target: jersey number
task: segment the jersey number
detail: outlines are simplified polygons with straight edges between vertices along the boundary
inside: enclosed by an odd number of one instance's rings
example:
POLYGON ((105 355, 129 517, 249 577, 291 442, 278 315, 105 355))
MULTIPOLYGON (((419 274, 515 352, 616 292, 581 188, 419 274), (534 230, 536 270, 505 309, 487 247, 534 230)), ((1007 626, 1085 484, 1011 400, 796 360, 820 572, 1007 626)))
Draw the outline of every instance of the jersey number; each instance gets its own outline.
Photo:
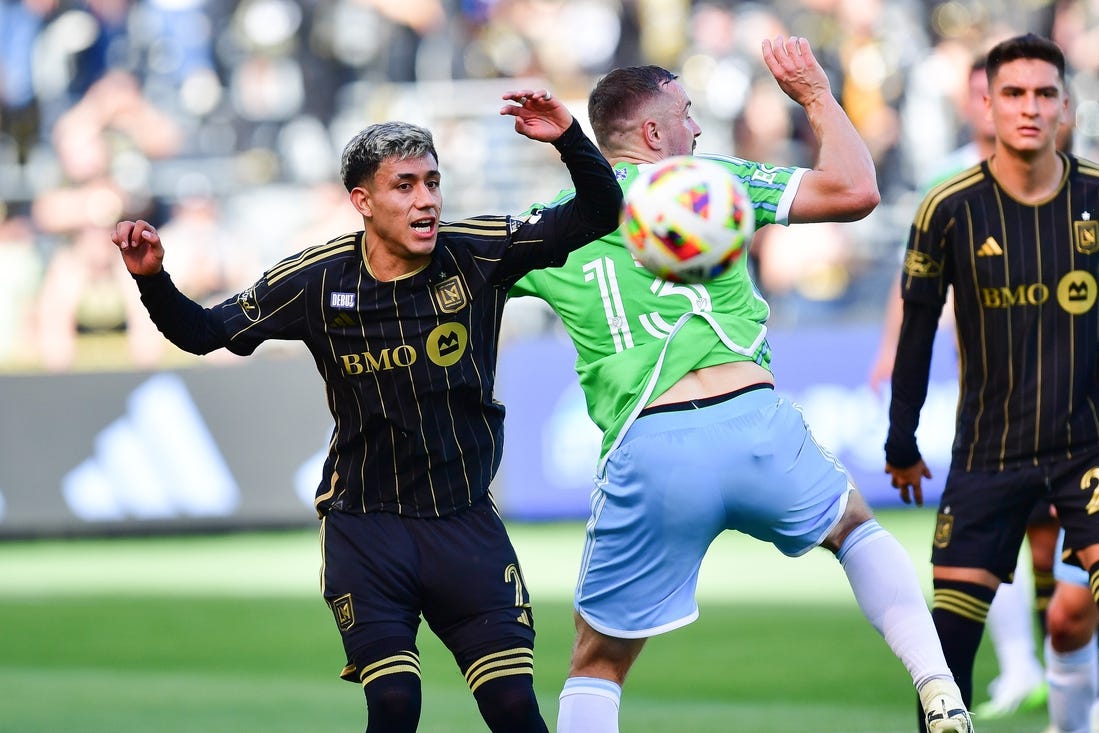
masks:
MULTIPOLYGON (((599 290, 609 330, 617 353, 633 347, 634 342, 630 324, 630 315, 626 312, 619 287, 615 263, 610 257, 603 257, 587 263, 583 267, 586 282, 595 282, 599 290)), ((703 284, 680 284, 670 282, 654 277, 650 286, 651 292, 658 297, 682 297, 688 300, 692 312, 702 313, 712 311, 712 299, 703 284)), ((640 326, 653 337, 659 339, 665 339, 673 328, 657 311, 636 315, 640 326)), ((635 262, 636 267, 642 266, 635 262)))

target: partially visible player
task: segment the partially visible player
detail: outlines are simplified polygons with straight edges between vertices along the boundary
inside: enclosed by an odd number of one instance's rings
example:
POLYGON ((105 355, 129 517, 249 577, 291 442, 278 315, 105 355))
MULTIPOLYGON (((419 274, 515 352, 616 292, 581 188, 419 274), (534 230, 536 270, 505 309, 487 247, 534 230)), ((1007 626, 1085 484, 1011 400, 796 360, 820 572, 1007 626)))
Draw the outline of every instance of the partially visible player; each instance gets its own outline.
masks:
POLYGON ((932 346, 947 292, 952 288, 961 384, 953 452, 933 540, 934 617, 943 649, 967 702, 971 700, 973 664, 991 602, 1000 583, 1011 581, 1027 523, 1035 506, 1047 500, 1054 505, 1069 541, 1096 580, 1099 576, 1099 519, 1088 513, 1088 485, 1099 464, 1099 322, 1091 285, 1099 265, 1099 247, 1092 246, 1097 225, 1087 203, 1099 196, 1099 166, 1057 150, 1058 135, 1068 111, 1064 56, 1054 43, 1028 33, 997 45, 987 54, 988 108, 996 129, 995 149, 989 159, 930 190, 914 219, 905 260, 902 288, 904 314, 895 362, 885 469, 904 501, 922 503, 922 480, 931 476, 918 451, 915 434, 926 393, 932 346))
POLYGON ((335 424, 315 503, 322 522, 322 592, 335 617, 347 658, 341 677, 362 686, 367 701, 368 732, 409 733, 417 728, 421 709, 420 663, 416 642, 421 616, 451 651, 489 729, 498 733, 547 731, 533 689, 533 621, 526 585, 514 550, 488 491, 502 454, 504 409, 493 397, 500 324, 509 285, 530 270, 562 263, 570 251, 617 227, 622 194, 610 167, 565 107, 547 91, 517 90, 504 96, 518 134, 555 145, 578 191, 574 199, 524 218, 488 216, 443 223, 439 162, 430 131, 403 122, 378 123, 357 134, 343 150, 341 176, 364 227, 287 258, 267 270, 251 289, 206 310, 177 290, 163 267, 165 253, 157 231, 146 222, 119 222, 113 237, 156 325, 178 347, 200 355, 221 348, 246 356, 268 339, 303 341, 315 359, 335 424))
MULTIPOLYGON (((987 625, 1000 672, 989 684, 990 699, 973 707, 974 719, 994 719, 1008 716, 1020 709, 1035 709, 1045 705, 1047 689, 1035 639, 1034 619, 1044 637, 1045 611, 1053 590, 1052 566, 1054 545, 1058 528, 1046 502, 1040 502, 1033 511, 1027 528, 1032 584, 1030 588, 1021 580, 1001 585, 988 612, 987 625)), ((982 55, 973 61, 968 70, 965 102, 961 111, 971 138, 968 142, 951 152, 923 186, 925 192, 960 172, 988 158, 995 149, 995 127, 986 106, 989 87, 986 69, 986 57, 982 55)), ((876 391, 891 377, 902 316, 902 302, 899 275, 893 282, 886 304, 879 347, 868 377, 869 386, 876 391)), ((941 327, 953 329, 952 316, 948 307, 944 312, 941 327)), ((1026 577, 1022 554, 1016 572, 1016 578, 1026 577)))
MULTIPOLYGON (((972 725, 941 651, 915 571, 905 550, 875 519, 844 468, 814 441, 799 410, 775 392, 766 324, 770 308, 755 288, 743 257, 728 272, 703 284, 681 285, 660 280, 634 261, 617 231, 573 253, 563 267, 529 274, 512 291, 545 299, 561 317, 578 353, 576 367, 590 415, 604 435, 575 604, 576 642, 561 698, 558 733, 617 732, 622 685, 648 637, 687 625, 699 615, 695 594, 699 567, 710 543, 723 531, 736 530, 771 543, 788 556, 799 556, 820 545, 833 552, 845 571, 861 610, 907 668, 926 710, 926 721, 932 732, 970 733, 972 725)), ((781 89, 803 108, 820 145, 817 166, 811 170, 714 156, 748 187, 758 225, 860 219, 880 201, 870 152, 833 95, 827 78, 805 38, 777 38, 762 42, 763 58, 781 89)), ((588 112, 597 141, 626 188, 642 167, 671 156, 692 154, 701 129, 691 114, 691 101, 674 74, 658 66, 619 68, 602 77, 589 97, 588 112)))
POLYGON ((1099 653, 1096 643, 1096 630, 1099 623, 1099 610, 1092 596, 1087 572, 1064 555, 1064 531, 1058 534, 1054 572, 1056 585, 1048 610, 1049 635, 1046 641, 1046 673, 1049 684, 1048 707, 1051 727, 1047 733, 1098 733, 1099 729, 1099 653))

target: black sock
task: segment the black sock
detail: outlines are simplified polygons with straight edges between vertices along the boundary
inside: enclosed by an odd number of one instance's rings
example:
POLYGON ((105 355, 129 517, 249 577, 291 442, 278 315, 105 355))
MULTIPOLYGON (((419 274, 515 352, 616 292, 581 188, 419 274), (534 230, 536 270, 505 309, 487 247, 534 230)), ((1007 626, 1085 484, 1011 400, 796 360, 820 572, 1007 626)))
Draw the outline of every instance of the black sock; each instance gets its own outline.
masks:
MULTIPOLYGON (((979 584, 968 582, 936 579, 933 583, 934 593, 932 616, 945 658, 962 695, 963 701, 968 709, 972 705, 973 669, 977 652, 983 633, 988 611, 995 594, 994 590, 979 584)), ((925 731, 924 712, 919 708, 920 730, 925 731)))

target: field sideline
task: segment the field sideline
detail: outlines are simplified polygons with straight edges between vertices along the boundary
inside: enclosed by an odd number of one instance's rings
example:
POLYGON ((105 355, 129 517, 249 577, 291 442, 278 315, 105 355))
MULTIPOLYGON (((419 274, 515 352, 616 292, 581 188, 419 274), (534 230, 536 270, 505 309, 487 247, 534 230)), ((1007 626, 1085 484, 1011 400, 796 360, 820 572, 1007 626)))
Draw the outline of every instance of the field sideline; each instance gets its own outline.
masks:
MULTIPOLYGON (((338 637, 317 590, 318 549, 316 532, 308 531, 139 539, 0 542, 0 733, 32 733, 76 729, 90 732, 171 731, 362 731, 362 694, 335 676, 342 661, 338 637)), ((622 732, 765 730, 786 733, 913 733, 915 701, 904 669, 860 616, 837 562, 823 550, 787 560, 769 546, 732 534, 717 540, 704 566, 700 591, 701 617, 694 625, 651 641, 632 675, 623 701, 622 732)), ((581 523, 510 524, 535 604, 538 694, 551 731, 571 640, 571 595, 583 532, 581 523)), ((426 704, 420 730, 426 733, 461 733, 484 730, 471 699, 447 653, 425 628, 420 638, 426 704)), ((879 512, 882 523, 908 547, 925 589, 930 590, 930 568, 926 560, 933 515, 930 510, 900 509, 879 512)), ((1039 733, 1047 724, 1043 712, 978 725, 977 733, 1039 733)), ((995 669, 987 642, 978 661, 978 701, 995 669)))

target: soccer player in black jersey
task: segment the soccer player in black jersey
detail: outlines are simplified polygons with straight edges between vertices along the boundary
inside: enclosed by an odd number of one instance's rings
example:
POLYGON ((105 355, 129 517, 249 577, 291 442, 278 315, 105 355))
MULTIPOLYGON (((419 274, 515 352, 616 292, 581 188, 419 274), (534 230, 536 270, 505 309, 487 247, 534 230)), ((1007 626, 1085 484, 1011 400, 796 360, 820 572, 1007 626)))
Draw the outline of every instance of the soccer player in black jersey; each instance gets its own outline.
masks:
POLYGON ((1099 258, 1099 165, 1056 150, 1057 133, 1068 112, 1064 56, 1056 44, 1029 33, 997 44, 987 55, 988 109, 996 129, 995 152, 987 159, 930 190, 918 211, 911 229, 902 278, 904 313, 893 375, 885 469, 903 501, 922 504, 922 480, 931 477, 916 445, 915 432, 926 393, 933 338, 948 288, 953 290, 960 372, 960 395, 952 459, 941 500, 932 548, 934 594, 933 616, 946 656, 967 703, 971 702, 973 665, 989 606, 999 584, 1010 580, 1032 506, 1045 498, 1055 507, 1069 546, 1090 577, 1093 594, 1099 594, 1099 417, 1099 310, 1096 305, 1099 258))
POLYGON ((156 325, 176 346, 200 355, 221 347, 246 356, 267 338, 304 341, 324 381, 335 424, 315 503, 322 524, 322 590, 342 636, 347 662, 340 676, 363 685, 367 704, 367 731, 415 731, 422 704, 416 640, 421 615, 453 654, 491 731, 546 731, 533 690, 533 622, 526 586, 512 545, 487 491, 501 460, 504 408, 493 397, 500 321, 510 285, 529 270, 562 264, 572 250, 617 228, 622 191, 610 167, 564 106, 546 90, 519 90, 503 95, 518 134, 556 146, 578 191, 574 200, 521 217, 485 216, 449 223, 441 221, 441 175, 431 133, 400 121, 371 125, 351 140, 342 154, 341 176, 365 228, 305 250, 270 267, 251 288, 207 310, 176 290, 163 266, 164 250, 156 230, 145 221, 119 222, 113 237, 156 325))

